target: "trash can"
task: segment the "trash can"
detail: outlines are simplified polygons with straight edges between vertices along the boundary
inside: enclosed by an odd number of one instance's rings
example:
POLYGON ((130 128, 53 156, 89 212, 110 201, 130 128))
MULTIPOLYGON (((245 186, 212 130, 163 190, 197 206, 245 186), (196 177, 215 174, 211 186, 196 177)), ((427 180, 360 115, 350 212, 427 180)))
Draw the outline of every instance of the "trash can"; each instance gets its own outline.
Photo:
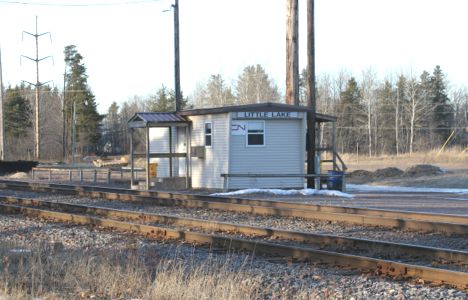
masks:
POLYGON ((328 175, 336 175, 338 176, 328 177, 327 180, 327 189, 330 190, 340 190, 341 192, 343 185, 343 172, 341 171, 336 171, 330 170, 329 172, 328 170, 328 175))
POLYGON ((150 173, 150 177, 153 178, 157 177, 157 171, 158 163, 150 163, 149 165, 150 173))

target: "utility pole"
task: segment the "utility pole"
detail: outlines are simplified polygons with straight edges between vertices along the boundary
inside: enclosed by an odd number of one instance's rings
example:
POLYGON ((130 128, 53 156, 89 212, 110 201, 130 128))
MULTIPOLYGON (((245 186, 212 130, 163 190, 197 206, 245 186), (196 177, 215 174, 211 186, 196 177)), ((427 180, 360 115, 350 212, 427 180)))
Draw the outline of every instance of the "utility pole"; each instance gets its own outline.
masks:
POLYGON ((66 99, 66 87, 67 67, 65 63, 64 79, 63 83, 62 108, 62 154, 62 160, 65 161, 66 155, 66 145, 68 138, 67 140, 66 127, 66 99))
POLYGON ((181 106, 181 99, 180 76, 180 64, 179 41, 179 7, 178 0, 175 0, 175 4, 173 5, 174 13, 174 40, 175 70, 174 75, 175 73, 175 110, 180 112, 181 106))
POLYGON ((39 80, 39 62, 47 58, 50 58, 51 56, 44 57, 39 60, 39 42, 38 44, 39 37, 49 33, 50 36, 50 32, 46 32, 44 33, 38 34, 38 28, 37 15, 36 18, 36 30, 35 34, 24 31, 22 32, 34 37, 36 44, 36 59, 26 56, 22 55, 22 56, 35 62, 36 64, 36 84, 27 82, 35 87, 35 95, 36 93, 35 102, 35 158, 37 161, 40 157, 40 124, 39 120, 40 114, 40 87, 47 83, 41 83, 39 80))
POLYGON ((5 146, 4 123, 5 125, 4 118, 4 88, 3 83, 2 66, 1 47, 0 50, 0 160, 5 160, 5 146))
MULTIPOLYGON (((316 148, 316 104, 315 81, 315 50, 314 17, 314 0, 308 0, 307 5, 307 46, 308 68, 308 106, 310 111, 307 115, 307 123, 308 133, 309 149, 307 152, 307 174, 316 174, 316 167, 315 158, 316 148)), ((314 178, 307 178, 307 184, 308 188, 314 188, 315 182, 314 178)))
POLYGON ((299 45, 298 34, 298 0, 287 0, 287 19, 286 50, 287 54, 286 55, 286 103, 289 104, 299 105, 299 62, 298 49, 299 45))

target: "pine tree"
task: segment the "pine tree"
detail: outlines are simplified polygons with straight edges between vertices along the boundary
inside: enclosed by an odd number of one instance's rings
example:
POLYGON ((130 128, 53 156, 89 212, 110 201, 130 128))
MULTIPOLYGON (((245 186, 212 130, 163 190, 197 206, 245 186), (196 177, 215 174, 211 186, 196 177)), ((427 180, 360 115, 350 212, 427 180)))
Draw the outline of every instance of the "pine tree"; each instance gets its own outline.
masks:
POLYGON ((362 126, 366 123, 366 118, 361 101, 362 99, 361 92, 354 77, 353 77, 348 80, 345 90, 341 94, 341 100, 338 106, 338 113, 339 117, 337 126, 341 128, 339 135, 341 136, 342 146, 343 150, 352 153, 358 144, 364 145, 365 139, 364 131, 362 126))
POLYGON ((448 138, 450 134, 453 121, 453 108, 448 97, 446 89, 445 76, 442 71, 439 65, 437 65, 434 70, 432 75, 430 78, 430 98, 434 109, 432 119, 432 126, 435 131, 435 136, 439 137, 442 144, 448 138))
MULTIPOLYGON (((156 93, 155 95, 151 95, 147 101, 148 110, 151 112, 171 112, 175 111, 175 94, 174 90, 170 89, 163 85, 156 93)), ((187 105, 187 99, 183 97, 182 91, 181 93, 181 104, 180 106, 183 110, 187 105)))
POLYGON ((5 132, 7 136, 19 138, 27 134, 28 128, 32 128, 32 109, 29 102, 26 98, 21 95, 21 89, 18 85, 14 88, 8 87, 5 92, 4 117, 5 115, 5 132))
POLYGON ((83 62, 83 57, 76 49, 76 45, 70 45, 65 47, 64 53, 67 70, 66 75, 65 100, 65 120, 68 130, 70 139, 73 138, 71 132, 73 126, 72 122, 73 110, 74 106, 76 110, 76 134, 77 144, 82 153, 90 153, 96 151, 96 145, 100 138, 100 124, 102 120, 102 116, 97 111, 97 106, 94 95, 91 91, 88 85, 87 80, 86 68, 83 62))

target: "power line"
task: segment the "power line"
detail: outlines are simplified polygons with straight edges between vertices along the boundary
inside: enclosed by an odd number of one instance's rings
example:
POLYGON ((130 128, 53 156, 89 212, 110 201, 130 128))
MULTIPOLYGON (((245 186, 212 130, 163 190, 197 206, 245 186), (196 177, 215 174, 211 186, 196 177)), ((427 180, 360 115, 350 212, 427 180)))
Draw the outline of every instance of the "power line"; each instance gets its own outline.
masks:
POLYGON ((41 6, 45 6, 68 7, 85 7, 108 6, 128 5, 137 4, 144 4, 158 2, 161 0, 140 0, 120 2, 100 3, 85 3, 81 4, 61 3, 39 2, 14 1, 6 0, 0 0, 0 4, 13 4, 22 5, 41 6))

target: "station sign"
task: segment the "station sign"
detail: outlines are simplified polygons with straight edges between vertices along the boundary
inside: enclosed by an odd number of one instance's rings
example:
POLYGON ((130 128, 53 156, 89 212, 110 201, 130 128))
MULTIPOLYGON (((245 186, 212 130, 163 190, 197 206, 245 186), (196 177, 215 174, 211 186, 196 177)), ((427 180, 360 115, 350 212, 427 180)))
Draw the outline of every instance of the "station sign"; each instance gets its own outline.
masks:
POLYGON ((300 117, 298 112, 237 112, 236 118, 241 119, 285 119, 298 118, 300 117))

